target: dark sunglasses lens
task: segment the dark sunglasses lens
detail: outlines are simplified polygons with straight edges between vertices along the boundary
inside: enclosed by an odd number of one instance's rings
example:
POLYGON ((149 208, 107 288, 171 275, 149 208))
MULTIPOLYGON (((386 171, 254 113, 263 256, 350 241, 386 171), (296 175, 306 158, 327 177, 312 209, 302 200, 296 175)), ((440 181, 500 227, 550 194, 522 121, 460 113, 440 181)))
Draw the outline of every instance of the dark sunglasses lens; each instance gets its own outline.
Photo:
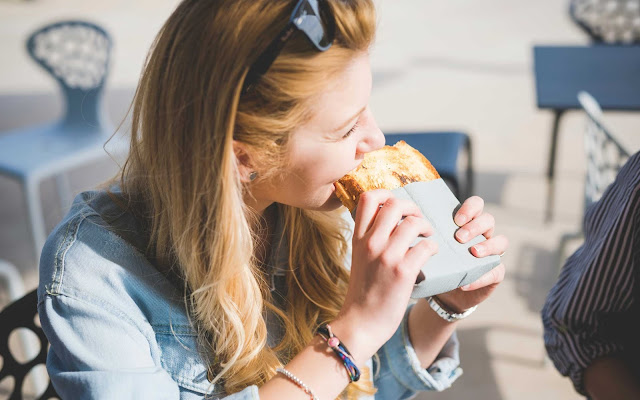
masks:
POLYGON ((325 51, 329 49, 334 39, 335 23, 326 3, 319 4, 317 0, 299 0, 293 11, 286 29, 276 38, 271 43, 251 66, 248 72, 243 85, 243 92, 247 91, 259 78, 263 74, 267 71, 283 47, 287 39, 293 31, 292 24, 306 35, 310 42, 320 51, 325 51))
POLYGON ((320 14, 317 0, 306 0, 300 2, 294 11, 291 19, 298 29, 303 32, 319 51, 325 51, 330 47, 333 40, 333 36, 323 23, 320 14))

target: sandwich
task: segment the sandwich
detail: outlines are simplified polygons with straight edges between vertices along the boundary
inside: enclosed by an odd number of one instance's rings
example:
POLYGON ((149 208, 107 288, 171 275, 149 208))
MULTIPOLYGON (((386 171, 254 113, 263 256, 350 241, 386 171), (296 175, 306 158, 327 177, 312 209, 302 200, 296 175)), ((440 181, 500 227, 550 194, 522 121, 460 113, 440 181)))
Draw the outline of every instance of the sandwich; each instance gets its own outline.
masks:
POLYGON ((362 193, 370 190, 379 189, 392 190, 414 182, 424 182, 439 179, 439 174, 429 161, 418 151, 403 141, 399 141, 393 146, 385 146, 380 149, 366 154, 362 163, 355 169, 340 179, 335 183, 336 195, 351 213, 355 208, 362 193))

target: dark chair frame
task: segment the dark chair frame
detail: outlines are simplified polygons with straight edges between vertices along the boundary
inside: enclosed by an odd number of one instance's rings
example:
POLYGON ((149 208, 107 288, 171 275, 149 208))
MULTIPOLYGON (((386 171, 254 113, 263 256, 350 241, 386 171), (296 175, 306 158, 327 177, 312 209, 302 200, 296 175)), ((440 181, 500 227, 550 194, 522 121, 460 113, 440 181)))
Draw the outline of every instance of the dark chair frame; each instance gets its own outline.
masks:
MULTIPOLYGON (((3 359, 2 369, 0 371, 0 381, 9 376, 14 377, 14 388, 8 400, 22 400, 23 386, 27 375, 32 369, 38 365, 46 363, 48 347, 48 341, 41 327, 35 325, 35 318, 37 315, 37 291, 34 290, 7 306, 0 314, 0 354, 3 359), (17 328, 25 328, 35 333, 39 340, 40 344, 40 350, 37 356, 24 364, 17 361, 9 348, 9 336, 17 328)), ((48 399, 59 398, 50 380, 49 380, 47 388, 37 400, 44 400, 48 399)))

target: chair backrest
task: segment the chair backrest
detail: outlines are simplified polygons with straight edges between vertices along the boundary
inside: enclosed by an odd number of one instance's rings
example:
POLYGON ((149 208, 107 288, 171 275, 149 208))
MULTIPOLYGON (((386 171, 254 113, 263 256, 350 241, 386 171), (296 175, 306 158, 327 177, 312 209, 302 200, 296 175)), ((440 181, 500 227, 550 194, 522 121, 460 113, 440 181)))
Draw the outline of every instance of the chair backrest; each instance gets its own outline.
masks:
MULTIPOLYGON (((0 373, 0 381, 11 376, 14 380, 14 385, 13 390, 8 400, 19 400, 23 398, 23 384, 28 373, 36 366, 40 364, 45 364, 48 350, 48 341, 42 329, 35 324, 35 318, 37 314, 37 292, 34 290, 8 306, 0 313, 0 355, 3 361, 0 373), (25 363, 20 363, 12 353, 9 347, 9 338, 12 332, 19 328, 25 328, 35 333, 39 339, 41 347, 37 356, 31 360, 25 363)), ((50 381, 46 389, 42 395, 37 399, 40 400, 59 398, 54 389, 50 381)))
POLYGON ((602 119, 602 111, 596 100, 586 92, 579 92, 578 99, 587 116, 587 122, 584 137, 584 143, 587 165, 585 183, 585 209, 598 200, 607 188, 615 179, 618 172, 630 156, 629 152, 623 147, 603 124, 602 119))
POLYGON ((403 140, 423 154, 432 164, 457 198, 462 201, 473 194, 473 168, 471 142, 471 138, 464 132, 447 131, 441 132, 430 131, 428 132, 395 132, 385 133, 388 145, 394 145, 398 140, 403 140))
POLYGON ((27 49, 31 57, 57 80, 63 90, 67 104, 66 115, 63 122, 69 126, 79 125, 100 127, 104 120, 103 109, 101 105, 102 92, 108 72, 110 55, 112 44, 111 38, 104 29, 92 23, 72 20, 74 21, 63 21, 47 25, 32 33, 27 40, 27 49))
POLYGON ((569 13, 571 17, 595 42, 618 43, 629 43, 640 42, 640 0, 571 0, 569 13))

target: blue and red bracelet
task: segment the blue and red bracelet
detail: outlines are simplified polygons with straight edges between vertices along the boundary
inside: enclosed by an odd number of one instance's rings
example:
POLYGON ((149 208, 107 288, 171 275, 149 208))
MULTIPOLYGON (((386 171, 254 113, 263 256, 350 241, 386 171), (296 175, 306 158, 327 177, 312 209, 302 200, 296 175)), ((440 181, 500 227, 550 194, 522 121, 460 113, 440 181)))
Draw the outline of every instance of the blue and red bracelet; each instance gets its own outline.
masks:
POLYGON ((321 326, 317 329, 317 334, 321 336, 326 341, 328 345, 342 361, 344 366, 348 373, 351 382, 357 382, 360 378, 360 372, 353 360, 353 357, 347 348, 332 332, 330 325, 326 324, 321 326))

